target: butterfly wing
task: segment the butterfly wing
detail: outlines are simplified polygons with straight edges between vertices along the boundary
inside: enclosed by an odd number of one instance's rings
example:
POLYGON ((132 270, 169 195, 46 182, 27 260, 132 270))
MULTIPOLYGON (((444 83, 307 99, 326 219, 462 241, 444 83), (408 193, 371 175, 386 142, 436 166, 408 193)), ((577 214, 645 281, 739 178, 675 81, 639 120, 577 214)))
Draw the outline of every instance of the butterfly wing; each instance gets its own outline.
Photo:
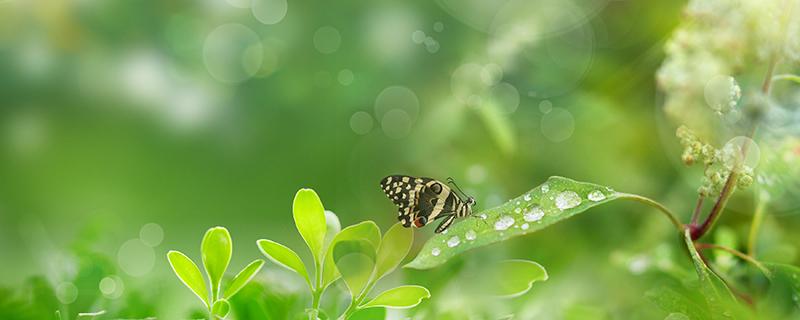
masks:
POLYGON ((419 197, 425 187, 425 183, 432 179, 424 178, 418 178, 402 175, 391 175, 382 179, 380 183, 380 187, 387 196, 398 208, 398 219, 406 228, 411 226, 419 211, 418 203, 419 197))

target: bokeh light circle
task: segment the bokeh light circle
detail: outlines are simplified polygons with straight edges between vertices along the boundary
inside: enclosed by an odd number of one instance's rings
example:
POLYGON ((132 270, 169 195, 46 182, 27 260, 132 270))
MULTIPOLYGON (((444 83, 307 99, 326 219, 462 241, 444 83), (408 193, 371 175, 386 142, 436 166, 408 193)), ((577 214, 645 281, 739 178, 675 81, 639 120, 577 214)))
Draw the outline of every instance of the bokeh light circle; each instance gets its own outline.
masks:
POLYGON ((203 48, 203 56, 205 65, 211 76, 222 82, 234 84, 249 79, 259 71, 263 58, 263 50, 259 36, 252 30, 240 24, 225 24, 214 29, 206 38, 203 48))
POLYGON ((724 146, 722 150, 724 155, 724 159, 725 163, 732 166, 738 164, 742 164, 752 168, 756 168, 760 160, 761 152, 759 145, 751 138, 744 136, 738 136, 729 140, 724 146))
POLYGON ((381 91, 376 98, 374 106, 377 119, 384 119, 385 114, 392 110, 397 109, 404 111, 410 120, 412 122, 416 120, 419 112, 419 100, 416 94, 409 88, 401 86, 390 86, 381 91))
POLYGON ((392 109, 384 114, 382 118, 381 125, 384 132, 388 137, 398 139, 406 136, 410 131, 412 123, 411 117, 405 110, 399 109, 392 109))
POLYGON ((336 52, 339 48, 341 44, 341 36, 338 30, 331 26, 325 26, 316 30, 314 34, 313 39, 314 47, 320 52, 324 54, 330 54, 336 52))
POLYGON ((733 107, 737 103, 740 96, 739 87, 734 78, 726 75, 718 75, 711 78, 706 84, 704 88, 704 98, 709 107, 716 111, 726 111, 733 107))
POLYGON ((76 301, 78 296, 78 289, 73 283, 69 282, 62 282, 57 285, 55 292, 57 299, 63 304, 70 304, 76 301))
POLYGON ((474 63, 467 63, 460 66, 452 73, 451 80, 451 88, 453 95, 463 103, 469 104, 477 102, 473 96, 482 94, 485 90, 486 84, 483 80, 483 76, 484 71, 481 65, 474 63))
POLYGON ((546 114, 552 111, 553 107, 552 102, 548 100, 544 100, 539 103, 539 109, 541 113, 546 114))
POLYGON ((363 135, 368 133, 373 129, 374 123, 372 116, 368 113, 363 111, 358 111, 353 114, 350 119, 350 127, 356 134, 363 135))
POLYGON ((517 110, 520 102, 520 98, 518 90, 512 85, 504 82, 499 84, 495 86, 490 89, 491 95, 494 101, 497 105, 500 111, 507 114, 512 113, 517 110))
POLYGON ((337 75, 337 81, 342 85, 348 86, 349 85, 353 83, 354 79, 354 74, 351 70, 347 69, 342 69, 344 70, 339 71, 337 75))
POLYGON ((252 12, 256 19, 262 23, 271 25, 276 24, 283 20, 287 13, 288 9, 288 5, 287 0, 252 0, 251 9, 252 7, 252 12))
POLYGON ((574 131, 575 127, 575 121, 573 116, 567 109, 561 108, 553 108, 550 112, 542 116, 540 126, 542 134, 551 142, 561 142, 570 138, 574 131))
POLYGON ((126 274, 137 277, 143 276, 150 272, 153 268, 155 260, 155 254, 153 249, 145 244, 139 239, 131 239, 124 243, 119 249, 117 255, 117 259, 119 266, 126 274))
POLYGON ((101 293, 106 297, 112 299, 116 299, 122 296, 124 289, 124 284, 121 278, 114 275, 104 277, 100 282, 98 286, 101 293))
POLYGON ((424 31, 420 30, 417 30, 413 32, 411 38, 414 43, 419 44, 424 44, 422 43, 426 40, 427 36, 424 31))
POLYGON ((148 223, 141 227, 139 235, 141 242, 148 246, 153 247, 160 245, 163 240, 164 236, 164 232, 162 228, 159 224, 153 223, 148 223))

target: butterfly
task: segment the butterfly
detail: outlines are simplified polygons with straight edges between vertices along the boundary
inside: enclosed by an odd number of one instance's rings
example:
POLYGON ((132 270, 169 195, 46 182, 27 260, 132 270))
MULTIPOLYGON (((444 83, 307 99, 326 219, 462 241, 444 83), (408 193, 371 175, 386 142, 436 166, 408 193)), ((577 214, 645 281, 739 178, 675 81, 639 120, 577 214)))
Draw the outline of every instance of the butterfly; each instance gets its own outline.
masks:
POLYGON ((430 222, 439 219, 444 219, 435 230, 436 234, 446 230, 454 221, 458 217, 465 217, 472 214, 472 208, 476 203, 473 197, 466 196, 454 182, 452 178, 448 178, 448 183, 452 184, 463 196, 458 195, 447 185, 437 180, 430 178, 401 175, 390 175, 381 180, 380 187, 387 196, 398 208, 398 219, 404 227, 412 227, 421 228, 430 222))

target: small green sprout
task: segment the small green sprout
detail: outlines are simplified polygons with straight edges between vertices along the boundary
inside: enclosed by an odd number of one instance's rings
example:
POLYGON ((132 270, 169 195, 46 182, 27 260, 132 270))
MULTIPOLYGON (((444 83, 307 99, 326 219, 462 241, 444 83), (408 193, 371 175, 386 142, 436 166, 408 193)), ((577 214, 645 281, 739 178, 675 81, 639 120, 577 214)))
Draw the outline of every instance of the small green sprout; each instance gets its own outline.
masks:
POLYGON ((392 308, 410 308, 419 304, 422 300, 430 297, 429 290, 420 286, 401 286, 385 291, 367 302, 368 295, 378 280, 395 270, 409 252, 413 239, 413 231, 396 224, 381 238, 380 229, 373 221, 365 221, 340 230, 340 224, 335 214, 326 212, 316 192, 310 189, 301 189, 296 194, 293 204, 293 214, 297 230, 306 243, 313 257, 314 274, 311 276, 306 265, 295 251, 272 240, 262 239, 257 241, 258 247, 265 256, 274 262, 300 275, 307 284, 312 298, 309 319, 320 319, 320 300, 325 290, 341 277, 348 289, 351 299, 350 306, 338 319, 347 319, 359 310, 377 307, 392 308))
POLYGON ((207 231, 201 243, 201 252, 203 265, 209 281, 207 283, 197 265, 184 254, 178 251, 170 251, 167 255, 170 265, 177 276, 203 303, 213 319, 224 319, 230 311, 230 305, 228 300, 247 284, 263 266, 265 260, 257 259, 249 264, 233 278, 224 291, 221 290, 221 283, 230 261, 232 254, 232 239, 227 229, 223 227, 214 227, 207 231))

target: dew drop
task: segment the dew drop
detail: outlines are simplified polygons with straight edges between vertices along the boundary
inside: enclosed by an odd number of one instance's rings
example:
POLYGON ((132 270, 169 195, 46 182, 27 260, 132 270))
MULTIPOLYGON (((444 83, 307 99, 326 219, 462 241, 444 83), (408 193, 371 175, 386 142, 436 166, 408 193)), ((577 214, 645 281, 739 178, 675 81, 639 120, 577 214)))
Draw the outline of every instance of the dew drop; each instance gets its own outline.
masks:
POLYGON ((518 214, 521 213, 521 208, 517 208, 513 211, 518 214))
POLYGON ((542 185, 541 186, 541 191, 544 193, 548 193, 550 189, 549 186, 550 185, 546 183, 542 185))
POLYGON ((449 229, 446 229, 441 232, 441 233, 445 235, 448 233, 449 229))
POLYGON ((528 223, 524 223, 521 227, 522 230, 527 230, 529 228, 529 224, 528 223))
POLYGON ((544 215, 544 211, 538 206, 534 206, 523 215, 524 220, 528 222, 530 222, 539 221, 544 215))
POLYGON ((581 204, 581 199, 579 195, 573 191, 565 191, 560 193, 556 196, 555 201, 556 207, 562 210, 573 208, 581 204))
POLYGON ((487 215, 485 214, 480 214, 479 216, 482 220, 486 220, 487 219, 487 215))
POLYGON ((431 250, 431 254, 434 256, 439 256, 441 252, 442 251, 438 248, 434 248, 431 250))
POLYGON ((458 236, 454 236, 447 240, 447 246, 452 248, 460 244, 460 240, 458 236))
POLYGON ((503 216, 498 220, 496 221, 494 226, 496 230, 500 231, 505 230, 512 226, 515 222, 515 221, 512 217, 508 216, 503 216))
POLYGON ((599 190, 594 190, 588 194, 587 198, 592 201, 596 201, 595 202, 604 200, 607 197, 599 190))
POLYGON ((477 235, 475 231, 473 230, 469 230, 465 235, 465 239, 471 241, 476 239, 477 235))
POLYGON ((522 203, 520 201, 516 201, 516 205, 520 205, 522 203))
POLYGON ((526 202, 532 201, 530 200, 532 199, 530 194, 525 194, 523 198, 526 202))

